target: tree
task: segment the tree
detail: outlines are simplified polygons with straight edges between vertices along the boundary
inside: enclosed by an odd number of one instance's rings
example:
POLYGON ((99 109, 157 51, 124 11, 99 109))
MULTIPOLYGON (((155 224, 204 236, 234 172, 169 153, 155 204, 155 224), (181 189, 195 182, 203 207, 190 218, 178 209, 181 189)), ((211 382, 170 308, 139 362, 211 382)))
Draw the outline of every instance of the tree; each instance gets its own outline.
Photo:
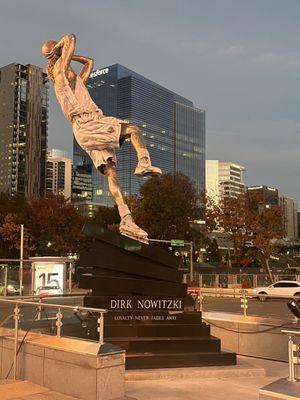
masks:
POLYGON ((120 218, 117 207, 116 206, 112 207, 110 207, 100 206, 94 216, 93 219, 94 222, 105 227, 110 227, 116 225, 120 223, 120 218))
POLYGON ((81 232, 84 221, 83 217, 79 215, 73 205, 69 203, 61 196, 48 195, 37 200, 33 200, 30 204, 30 215, 27 216, 27 225, 30 232, 34 239, 35 250, 38 255, 67 255, 67 253, 75 253, 79 250, 84 238, 81 232))
MULTIPOLYGON (((19 215, 9 213, 4 217, 4 221, 0 227, 0 232, 1 252, 2 256, 9 257, 19 257, 21 244, 20 240, 21 232, 21 224, 19 219, 19 215)), ((23 256, 28 257, 31 251, 35 249, 33 243, 33 239, 29 232, 27 228, 24 228, 24 236, 23 249, 24 251, 23 256)))
POLYGON ((198 197, 195 189, 188 177, 181 173, 174 174, 170 173, 148 179, 140 189, 140 196, 136 198, 131 198, 129 202, 136 223, 148 232, 150 238, 170 240, 175 238, 189 240, 192 238, 192 229, 190 223, 192 220, 196 219, 198 210, 197 205, 198 197))
MULTIPOLYGON (((25 228, 24 233, 24 256, 43 255, 64 255, 77 252, 86 244, 86 240, 81 232, 84 220, 79 214, 76 209, 61 196, 48 195, 48 196, 29 202, 22 198, 22 206, 17 206, 14 212, 8 212, 11 207, 7 204, 1 204, 0 211, 0 248, 2 256, 18 257, 20 245, 20 225, 24 224, 25 228)), ((19 205, 20 199, 16 200, 12 197, 11 202, 19 205)))
POLYGON ((250 254, 256 256, 265 267, 271 277, 268 261, 271 255, 278 247, 278 239, 282 237, 282 213, 280 207, 261 207, 260 202, 247 194, 243 194, 236 197, 224 197, 219 204, 214 204, 209 198, 206 203, 207 205, 205 212, 205 217, 207 221, 207 226, 213 229, 216 227, 229 234, 233 244, 235 258, 245 257, 250 254), (260 207, 256 206, 260 203, 260 207))

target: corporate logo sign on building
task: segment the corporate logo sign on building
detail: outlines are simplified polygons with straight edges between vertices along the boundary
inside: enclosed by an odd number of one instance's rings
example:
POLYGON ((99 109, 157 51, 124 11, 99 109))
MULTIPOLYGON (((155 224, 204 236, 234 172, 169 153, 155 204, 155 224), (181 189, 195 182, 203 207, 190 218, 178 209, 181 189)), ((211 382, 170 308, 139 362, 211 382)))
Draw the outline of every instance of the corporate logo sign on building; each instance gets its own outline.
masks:
POLYGON ((98 69, 94 71, 90 74, 90 78, 94 78, 99 76, 108 74, 109 72, 109 68, 105 68, 101 69, 98 69))

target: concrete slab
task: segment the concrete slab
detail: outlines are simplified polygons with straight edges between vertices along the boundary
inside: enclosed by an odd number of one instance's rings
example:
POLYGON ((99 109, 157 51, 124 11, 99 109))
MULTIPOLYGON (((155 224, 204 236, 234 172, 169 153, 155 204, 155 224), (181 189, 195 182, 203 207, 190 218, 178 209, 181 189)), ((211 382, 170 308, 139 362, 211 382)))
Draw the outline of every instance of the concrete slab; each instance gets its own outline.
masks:
POLYGON ((32 383, 27 381, 1 380, 0 383, 0 399, 3 400, 78 400, 78 398, 73 397, 62 394, 55 391, 52 391, 47 388, 32 383))
POLYGON ((276 399, 281 400, 300 400, 300 379, 296 382, 291 382, 284 378, 282 378, 260 389, 259 394, 259 399, 262 400, 276 399))
POLYGON ((13 400, 23 398, 27 396, 45 392, 47 392, 49 389, 43 387, 26 381, 17 381, 9 383, 1 385, 0 386, 0 399, 3 400, 13 400))
POLYGON ((200 367, 159 369, 139 370, 125 371, 125 380, 128 381, 153 380, 176 379, 206 378, 215 378, 242 377, 265 377, 265 369, 263 368, 244 365, 239 365, 235 366, 213 367, 200 367))

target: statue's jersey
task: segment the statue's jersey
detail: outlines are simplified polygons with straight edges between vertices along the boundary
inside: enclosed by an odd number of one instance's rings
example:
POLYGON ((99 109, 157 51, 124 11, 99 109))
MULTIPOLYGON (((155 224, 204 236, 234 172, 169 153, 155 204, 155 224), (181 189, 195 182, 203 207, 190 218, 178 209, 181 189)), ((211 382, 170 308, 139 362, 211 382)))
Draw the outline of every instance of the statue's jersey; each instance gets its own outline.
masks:
POLYGON ((55 90, 56 96, 64 114, 68 120, 72 123, 74 135, 78 143, 92 158, 96 167, 102 164, 106 164, 107 159, 111 157, 115 158, 114 149, 119 148, 119 139, 121 131, 121 124, 123 121, 116 118, 103 116, 102 110, 98 108, 91 98, 87 89, 80 76, 77 75, 74 92, 68 84, 60 88, 55 85, 55 90), (97 151, 103 151, 100 155, 97 151))

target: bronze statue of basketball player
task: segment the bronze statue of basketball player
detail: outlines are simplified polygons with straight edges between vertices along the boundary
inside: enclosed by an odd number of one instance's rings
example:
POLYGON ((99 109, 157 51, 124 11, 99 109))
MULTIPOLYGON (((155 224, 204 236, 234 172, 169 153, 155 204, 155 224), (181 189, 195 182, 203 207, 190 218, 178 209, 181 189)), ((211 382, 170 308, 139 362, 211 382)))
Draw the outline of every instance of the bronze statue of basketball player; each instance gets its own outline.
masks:
POLYGON ((139 128, 114 117, 104 116, 102 111, 92 100, 85 85, 93 68, 93 59, 74 54, 76 39, 74 34, 62 36, 58 42, 51 40, 45 42, 42 47, 42 53, 47 59, 46 73, 53 82, 57 99, 65 116, 72 124, 74 136, 79 144, 91 158, 96 168, 107 177, 109 189, 116 202, 121 219, 119 229, 121 234, 148 243, 148 234, 137 226, 134 222, 119 185, 116 170, 116 157, 115 150, 119 148, 126 138, 130 138, 132 144, 137 152, 138 162, 135 172, 138 176, 161 174, 161 169, 152 166, 149 154, 146 148, 145 142, 139 128), (82 63, 84 68, 77 75, 71 67, 71 61, 82 63))

